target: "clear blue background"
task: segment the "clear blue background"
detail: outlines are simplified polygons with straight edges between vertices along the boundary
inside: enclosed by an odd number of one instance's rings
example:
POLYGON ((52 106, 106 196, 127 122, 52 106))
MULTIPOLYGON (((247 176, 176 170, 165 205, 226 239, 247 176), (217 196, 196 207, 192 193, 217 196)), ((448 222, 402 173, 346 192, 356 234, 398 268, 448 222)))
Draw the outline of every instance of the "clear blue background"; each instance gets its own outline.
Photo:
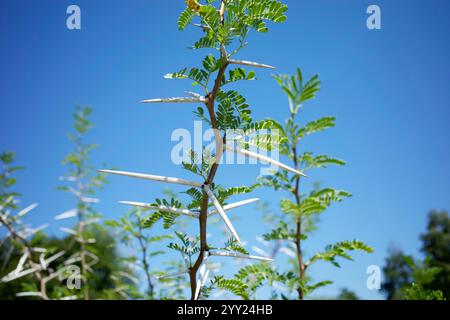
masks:
MULTIPOLYGON (((323 248, 326 244, 345 239, 360 238, 375 248, 374 255, 357 254, 355 263, 344 262, 342 270, 322 265, 311 274, 318 280, 334 278, 335 284, 320 291, 319 295, 334 295, 344 286, 356 291, 362 298, 382 298, 379 293, 365 288, 367 265, 383 265, 386 249, 393 243, 411 253, 417 253, 420 246, 418 236, 425 228, 427 211, 450 208, 449 97, 450 63, 448 1, 427 0, 415 1, 285 0, 289 6, 288 21, 284 24, 273 26, 268 34, 250 36, 250 46, 240 53, 240 58, 276 65, 279 73, 291 73, 300 65, 307 77, 319 72, 323 83, 319 97, 305 107, 302 122, 326 115, 337 116, 337 128, 304 140, 303 149, 347 159, 348 166, 313 172, 308 182, 319 181, 324 185, 348 189, 355 197, 333 207, 323 215, 320 228, 306 245, 307 254, 323 248), (366 9, 369 4, 378 4, 382 10, 382 30, 372 32, 366 28, 366 9)), ((74 206, 74 200, 54 189, 65 170, 59 163, 71 147, 67 140, 73 109, 76 104, 93 106, 95 127, 88 139, 102 146, 94 156, 94 163, 100 167, 105 163, 126 170, 192 178, 170 162, 171 134, 175 128, 193 129, 193 107, 189 105, 139 105, 139 99, 182 95, 190 83, 165 80, 161 76, 187 66, 198 65, 204 54, 186 49, 199 35, 199 30, 177 31, 177 16, 184 6, 183 0, 76 1, 82 12, 82 31, 69 31, 66 27, 66 9, 73 1, 34 0, 1 0, 0 6, 0 150, 16 151, 18 162, 27 168, 19 174, 17 189, 25 195, 24 204, 36 201, 40 204, 29 220, 36 224, 50 221, 54 233, 63 223, 52 222, 53 216, 74 206)), ((117 217, 125 211, 117 200, 150 201, 161 194, 162 185, 118 177, 111 177, 111 182, 99 195, 103 202, 98 206, 106 217, 117 217)), ((270 116, 280 120, 287 117, 287 100, 266 70, 257 70, 260 81, 243 84, 240 88, 253 107, 255 120, 270 116)), ((249 242, 265 230, 256 209, 236 210, 233 216, 240 216, 235 226, 249 242)), ((250 184, 258 174, 258 166, 231 166, 220 169, 217 179, 225 185, 250 184)), ((259 189, 256 194, 276 208, 282 194, 259 189)))

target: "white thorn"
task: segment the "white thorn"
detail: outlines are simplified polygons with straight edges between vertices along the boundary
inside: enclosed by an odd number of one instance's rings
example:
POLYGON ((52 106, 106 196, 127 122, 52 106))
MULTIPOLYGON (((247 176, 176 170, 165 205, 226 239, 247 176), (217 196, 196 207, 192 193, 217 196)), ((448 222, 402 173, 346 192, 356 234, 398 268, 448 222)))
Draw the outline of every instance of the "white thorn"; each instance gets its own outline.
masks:
POLYGON ((260 248, 256 246, 252 246, 252 250, 259 254, 260 255, 265 257, 269 257, 270 256, 267 252, 260 248))
POLYGON ((194 24, 192 25, 200 28, 201 28, 205 30, 209 30, 210 28, 209 26, 200 24, 194 24))
POLYGON ((275 67, 269 65, 263 64, 258 63, 249 61, 241 60, 234 60, 230 59, 227 61, 231 64, 236 64, 241 65, 254 67, 261 68, 275 69, 275 67))
POLYGON ((60 214, 55 216, 54 219, 57 220, 61 220, 77 216, 78 212, 79 211, 75 208, 76 209, 72 209, 60 214))
MULTIPOLYGON (((226 211, 227 211, 249 204, 261 200, 258 198, 253 198, 251 199, 240 201, 226 205, 222 208, 226 211)), ((211 210, 210 212, 209 210, 208 216, 213 215, 218 213, 218 211, 216 210, 211 210)))
POLYGON ((32 210, 38 206, 38 204, 36 203, 34 203, 32 204, 20 211, 17 215, 20 217, 24 216, 25 215, 32 210))
POLYGON ((46 270, 48 265, 45 260, 45 253, 41 253, 39 257, 39 259, 41 266, 43 270, 46 270))
POLYGON ((295 258, 296 255, 294 251, 290 249, 285 247, 281 247, 280 250, 282 252, 288 256, 292 258, 295 258))
POLYGON ((8 282, 22 277, 32 273, 40 270, 41 266, 39 265, 37 265, 32 268, 25 270, 21 272, 17 273, 12 272, 2 278, 1 279, 2 282, 8 282))
POLYGON ((85 225, 92 224, 99 222, 101 219, 99 218, 93 218, 89 219, 85 221, 85 225))
POLYGON ((62 227, 58 230, 74 235, 78 235, 78 232, 74 230, 69 228, 62 227))
POLYGON ((275 166, 285 170, 290 171, 298 175, 306 177, 307 176, 303 173, 299 171, 281 163, 271 158, 254 152, 239 148, 230 146, 231 145, 226 144, 225 147, 228 150, 232 152, 238 153, 249 157, 254 158, 263 162, 267 162, 274 165, 275 166))
POLYGON ((55 254, 44 261, 48 265, 52 262, 56 260, 65 254, 65 251, 60 251, 59 253, 55 254))
POLYGON ((79 298, 75 295, 71 296, 61 297, 60 300, 76 300, 79 298))
POLYGON ((194 298, 194 300, 198 300, 199 294, 200 294, 201 284, 201 279, 196 279, 196 288, 194 298))
POLYGON ((203 254, 203 260, 201 266, 199 267, 199 271, 197 274, 196 285, 196 289, 194 297, 194 300, 197 300, 199 297, 201 289, 206 284, 210 271, 207 266, 207 262, 209 255, 209 253, 205 251, 203 254))
POLYGON ((179 272, 165 275, 161 276, 157 276, 156 279, 160 279, 176 277, 184 276, 184 275, 188 274, 188 273, 187 269, 186 271, 179 272))
POLYGON ((204 187, 205 192, 207 193, 209 197, 212 201, 218 212, 222 218, 228 228, 236 240, 241 244, 241 241, 235 229, 231 223, 224 210, 221 206, 219 202, 207 184, 204 187))
POLYGON ((104 173, 106 173, 120 175, 136 178, 155 181, 162 182, 171 183, 175 184, 191 186, 199 188, 203 187, 201 183, 194 182, 182 179, 170 177, 161 176, 153 175, 138 173, 120 171, 110 170, 97 170, 104 173))
POLYGON ((37 233, 47 228, 48 226, 49 228, 49 224, 45 224, 43 225, 42 225, 34 229, 32 229, 24 236, 25 238, 37 233))
POLYGON ((273 259, 264 257, 251 255, 247 255, 236 253, 224 251, 210 251, 210 254, 213 256, 231 257, 235 258, 244 259, 257 260, 273 262, 273 259))
POLYGON ((119 203, 148 209, 161 211, 173 213, 186 216, 197 218, 200 216, 197 212, 190 211, 190 210, 173 207, 169 207, 162 205, 154 205, 146 203, 127 201, 119 201, 119 203))
POLYGON ((11 273, 15 274, 20 273, 23 269, 23 267, 29 255, 29 252, 25 252, 20 259, 17 266, 13 272, 11 273))
POLYGON ((98 203, 101 201, 97 198, 85 197, 81 197, 81 201, 87 203, 98 203))
POLYGON ((141 100, 140 103, 203 103, 207 100, 205 98, 191 97, 173 97, 171 98, 163 98, 151 99, 141 100))
POLYGON ((16 297, 32 297, 30 296, 37 297, 42 297, 42 294, 39 292, 18 292, 20 293, 16 293, 16 297))

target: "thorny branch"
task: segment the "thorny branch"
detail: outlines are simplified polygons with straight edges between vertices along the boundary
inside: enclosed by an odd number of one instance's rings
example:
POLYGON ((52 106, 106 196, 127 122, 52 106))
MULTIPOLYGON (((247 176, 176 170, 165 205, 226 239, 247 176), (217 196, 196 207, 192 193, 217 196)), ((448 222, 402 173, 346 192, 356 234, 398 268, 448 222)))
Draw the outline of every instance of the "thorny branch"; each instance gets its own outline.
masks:
MULTIPOLYGON (((213 182, 218 169, 221 157, 223 153, 223 146, 226 142, 221 136, 220 131, 217 124, 215 110, 215 101, 220 88, 223 77, 228 66, 228 62, 225 62, 219 70, 212 90, 208 95, 205 102, 209 115, 212 128, 214 131, 216 143, 216 156, 215 161, 211 168, 204 185, 211 185, 213 182)), ((208 253, 208 246, 206 237, 207 233, 207 212, 209 200, 207 193, 203 189, 203 199, 199 218, 200 232, 200 251, 197 259, 194 265, 189 270, 191 293, 191 299, 194 300, 197 287, 197 283, 196 279, 197 273, 203 261, 205 253, 208 253)), ((220 8, 218 13, 222 24, 224 23, 225 5, 225 1, 222 0, 220 8)), ((225 51, 222 47, 221 54, 221 58, 226 61, 227 57, 225 51)))
MULTIPOLYGON (((0 221, 8 230, 13 238, 17 241, 22 244, 22 248, 23 252, 27 255, 27 264, 31 267, 29 268, 34 268, 39 263, 34 262, 32 253, 33 253, 32 247, 28 241, 18 233, 12 225, 5 219, 0 214, 0 221)), ((33 274, 36 279, 40 285, 40 289, 41 299, 48 300, 47 290, 46 286, 47 280, 41 275, 39 271, 34 271, 33 274)))

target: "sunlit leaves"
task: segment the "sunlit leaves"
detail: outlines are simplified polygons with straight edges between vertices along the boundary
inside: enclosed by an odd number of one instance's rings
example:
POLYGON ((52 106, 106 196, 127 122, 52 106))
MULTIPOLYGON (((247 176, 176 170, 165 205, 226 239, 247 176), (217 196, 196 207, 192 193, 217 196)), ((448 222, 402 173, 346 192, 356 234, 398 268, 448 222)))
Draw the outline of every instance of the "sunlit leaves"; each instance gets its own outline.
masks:
POLYGON ((207 56, 206 56, 202 63, 203 66, 206 71, 210 72, 210 73, 215 71, 221 67, 223 63, 222 63, 220 59, 218 60, 211 54, 207 56))
POLYGON ((286 20, 286 14, 287 6, 276 0, 239 0, 229 1, 225 6, 226 8, 222 23, 218 13, 218 8, 214 6, 213 2, 207 1, 206 5, 199 6, 199 3, 193 0, 189 0, 188 6, 181 14, 178 21, 178 26, 180 30, 184 29, 192 20, 197 13, 200 18, 200 25, 205 35, 193 45, 193 49, 208 48, 213 48, 218 49, 221 47, 229 46, 235 38, 239 39, 240 44, 235 53, 245 45, 245 39, 247 36, 249 27, 259 32, 268 32, 267 20, 278 24, 286 20))
POLYGON ((348 192, 343 190, 339 190, 330 188, 325 188, 320 190, 311 192, 309 196, 303 199, 299 207, 294 209, 291 209, 293 213, 296 213, 302 216, 309 216, 309 215, 322 213, 324 211, 334 202, 339 202, 346 198, 352 195, 348 192))
POLYGON ((314 168, 324 168, 329 166, 330 165, 344 165, 347 163, 343 160, 335 158, 325 155, 319 155, 315 156, 310 152, 305 152, 300 158, 300 162, 301 162, 305 171, 314 168))
POLYGON ((287 154, 286 144, 288 141, 286 134, 284 130, 276 121, 269 119, 258 122, 252 122, 248 124, 242 128, 242 135, 246 139, 237 140, 241 148, 248 149, 251 147, 269 151, 279 149, 281 154, 287 154))
POLYGON ((322 131, 335 126, 335 117, 324 117, 319 119, 308 123, 298 131, 297 136, 299 140, 307 135, 322 131))
POLYGON ((255 298, 256 290, 264 285, 265 283, 272 287, 274 282, 277 282, 286 284, 290 282, 295 282, 296 279, 292 273, 279 273, 275 271, 269 263, 260 263, 256 264, 251 264, 243 267, 230 279, 226 279, 222 276, 216 277, 212 282, 213 286, 219 289, 226 290, 239 297, 246 300, 255 298))
POLYGON ((14 153, 9 152, 5 152, 0 154, 0 167, 2 170, 0 173, 0 210, 7 209, 5 208, 16 209, 17 207, 16 203, 14 200, 16 196, 19 196, 19 194, 13 191, 11 191, 8 189, 15 185, 16 179, 10 175, 23 168, 16 166, 12 166, 15 157, 14 153))
MULTIPOLYGON (((163 226, 166 230, 175 224, 176 219, 179 215, 174 213, 162 211, 157 211, 152 213, 144 219, 143 224, 143 228, 150 228, 156 223, 162 219, 163 221, 163 226)), ((161 199, 155 199, 155 202, 151 205, 160 206, 164 206, 170 208, 183 208, 181 202, 174 198, 169 199, 171 200, 161 199)))
POLYGON ((167 74, 164 77, 167 79, 190 79, 193 81, 193 85, 201 85, 202 87, 206 87, 207 85, 207 81, 209 77, 209 73, 206 71, 202 69, 195 68, 191 68, 189 72, 188 73, 186 67, 178 72, 167 74))
MULTIPOLYGON (((294 229, 289 227, 286 221, 279 221, 278 226, 270 232, 263 235, 264 240, 268 241, 275 240, 286 240, 295 241, 297 235, 295 230, 294 229)), ((303 234, 302 233, 301 238, 302 240, 306 240, 307 236, 303 234)))
POLYGON ((226 279, 222 276, 216 276, 212 281, 212 285, 217 288, 225 290, 230 292, 240 297, 245 300, 249 300, 249 296, 247 292, 248 285, 243 282, 243 281, 236 279, 226 279))
POLYGON ((196 41, 192 47, 192 49, 199 49, 206 48, 217 49, 217 41, 215 38, 211 38, 207 36, 205 36, 196 41))
POLYGON ((217 122, 219 129, 225 130, 228 129, 237 129, 246 124, 251 122, 251 118, 250 116, 251 112, 249 106, 246 102, 246 99, 242 95, 237 92, 233 90, 227 91, 219 91, 217 95, 218 106, 217 109, 217 122))
POLYGON ((189 8, 186 8, 180 15, 178 21, 178 26, 179 30, 183 30, 184 29, 190 24, 192 20, 196 13, 189 8))
POLYGON ((221 248, 223 250, 248 255, 249 253, 245 248, 241 246, 237 240, 233 238, 229 238, 225 244, 225 247, 221 248))
POLYGON ((373 252, 373 249, 361 241, 357 240, 351 241, 345 241, 337 243, 333 245, 330 245, 326 247, 324 252, 321 252, 314 255, 306 264, 308 266, 319 260, 322 260, 330 263, 337 267, 340 267, 340 265, 337 261, 337 258, 342 258, 348 260, 353 260, 351 256, 350 256, 348 252, 357 250, 369 253, 373 252))
POLYGON ((303 81, 303 76, 300 69, 297 69, 297 74, 292 76, 284 75, 280 75, 274 76, 275 79, 281 87, 284 92, 288 95, 290 106, 290 110, 292 114, 296 114, 303 103, 309 100, 314 98, 316 93, 320 90, 320 83, 318 74, 314 76, 304 84, 303 81))
POLYGON ((293 188, 291 182, 288 177, 287 172, 288 171, 283 170, 282 171, 278 171, 271 175, 264 176, 258 179, 258 185, 271 187, 276 190, 292 190, 293 188))
POLYGON ((268 30, 265 20, 271 21, 277 23, 285 22, 286 18, 285 13, 287 9, 287 6, 278 1, 272 0, 238 0, 236 1, 232 1, 229 7, 230 11, 233 12, 240 21, 247 26, 252 28, 259 32, 267 32, 268 30))
POLYGON ((222 85, 225 85, 234 82, 246 80, 246 81, 255 80, 256 80, 256 75, 254 71, 250 71, 248 72, 244 69, 239 67, 234 69, 229 70, 228 77, 224 77, 222 81, 222 85))
POLYGON ((215 191, 216 191, 218 200, 223 203, 225 201, 230 197, 236 195, 246 194, 251 192, 253 189, 253 187, 242 186, 238 187, 234 187, 224 188, 220 186, 218 186, 215 191))
POLYGON ((319 214, 326 210, 333 202, 340 202, 344 198, 352 196, 347 192, 342 190, 338 190, 330 188, 326 188, 320 190, 311 192, 308 196, 302 199, 299 205, 298 205, 293 201, 289 199, 282 199, 280 205, 283 212, 287 214, 291 214, 295 217, 306 217, 315 214, 319 214))
POLYGON ((190 259, 191 257, 200 251, 199 242, 199 238, 197 237, 189 237, 187 234, 175 231, 175 233, 178 239, 181 243, 181 244, 177 243, 173 243, 171 242, 167 247, 171 249, 179 252, 190 259))
POLYGON ((209 171, 211 167, 215 162, 215 158, 210 155, 205 149, 200 157, 195 151, 191 150, 188 153, 188 157, 187 161, 183 161, 182 164, 184 169, 189 171, 201 177, 206 180, 209 171))
POLYGON ((309 295, 314 291, 325 286, 333 284, 333 281, 325 280, 326 281, 321 281, 311 285, 305 285, 304 288, 304 293, 305 295, 309 295))
POLYGON ((320 85, 319 76, 315 75, 301 88, 301 92, 299 98, 299 104, 300 104, 306 101, 314 98, 316 93, 320 90, 320 85))

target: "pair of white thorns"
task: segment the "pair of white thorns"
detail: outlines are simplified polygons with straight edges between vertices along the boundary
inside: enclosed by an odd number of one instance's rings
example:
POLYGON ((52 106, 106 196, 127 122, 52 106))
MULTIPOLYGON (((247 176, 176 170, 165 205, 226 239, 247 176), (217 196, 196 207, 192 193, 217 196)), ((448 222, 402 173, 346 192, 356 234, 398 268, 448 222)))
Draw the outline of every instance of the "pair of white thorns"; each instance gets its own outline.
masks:
MULTIPOLYGON (((215 195, 207 184, 190 181, 184 179, 139 173, 110 170, 99 170, 100 172, 125 176, 142 179, 175 184, 189 186, 201 189, 206 193, 211 200, 215 208, 215 210, 208 211, 208 216, 213 215, 218 213, 235 239, 241 244, 241 241, 239 236, 230 221, 225 211, 233 209, 260 200, 256 198, 240 201, 222 207, 215 195)), ((199 218, 199 212, 186 209, 182 209, 173 207, 169 207, 161 205, 154 205, 145 203, 128 201, 120 201, 120 203, 140 207, 187 216, 195 218, 199 218)), ((228 150, 232 150, 260 160, 268 162, 274 165, 303 176, 306 176, 299 171, 291 168, 272 159, 247 150, 235 149, 231 147, 227 147, 228 150)))
MULTIPOLYGON (((210 210, 207 214, 210 216, 218 213, 233 236, 240 244, 241 242, 240 238, 228 217, 225 211, 226 211, 258 201, 257 198, 240 201, 222 207, 218 200, 212 191, 209 185, 179 178, 161 176, 121 171, 109 170, 99 170, 100 172, 125 176, 142 179, 175 184, 194 187, 204 190, 213 203, 215 210, 210 210)), ((195 218, 199 218, 199 212, 173 207, 169 207, 161 205, 154 205, 145 203, 128 201, 122 201, 119 203, 150 209, 182 215, 195 218)), ((239 151, 248 156, 253 157, 259 160, 265 161, 282 168, 293 172, 299 175, 306 176, 298 170, 293 169, 270 158, 245 150, 236 150, 232 148, 230 149, 239 152, 239 151)))

